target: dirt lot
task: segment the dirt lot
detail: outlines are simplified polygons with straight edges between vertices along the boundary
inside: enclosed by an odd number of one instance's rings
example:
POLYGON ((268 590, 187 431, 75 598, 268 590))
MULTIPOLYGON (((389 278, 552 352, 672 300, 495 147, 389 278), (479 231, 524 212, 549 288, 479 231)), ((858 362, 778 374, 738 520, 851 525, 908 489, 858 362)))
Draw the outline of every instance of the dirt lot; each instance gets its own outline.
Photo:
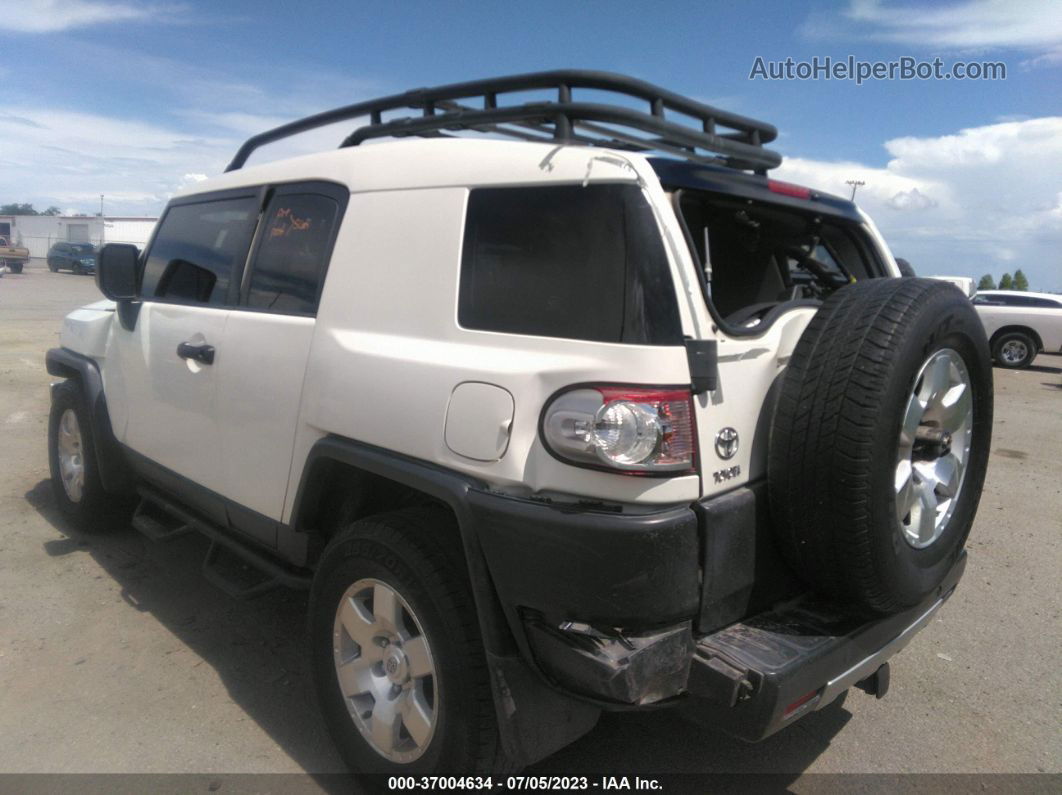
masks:
MULTIPOLYGON (((204 544, 194 537, 154 546, 129 528, 86 538, 67 527, 52 508, 45 445, 49 380, 42 363, 67 311, 100 297, 91 278, 36 269, 0 279, 0 566, 0 772, 327 772, 341 769, 314 706, 304 657, 304 594, 279 592, 249 603, 232 602, 199 577, 204 544)), ((970 565, 956 596, 893 664, 892 692, 881 702, 859 693, 756 746, 733 741, 674 712, 605 716, 592 734, 538 767, 540 772, 594 771, 615 774, 679 771, 705 772, 1029 772, 1062 770, 1062 691, 1059 572, 1062 562, 1062 358, 1042 356, 1028 372, 996 371, 997 420, 987 485, 970 545, 970 565)))

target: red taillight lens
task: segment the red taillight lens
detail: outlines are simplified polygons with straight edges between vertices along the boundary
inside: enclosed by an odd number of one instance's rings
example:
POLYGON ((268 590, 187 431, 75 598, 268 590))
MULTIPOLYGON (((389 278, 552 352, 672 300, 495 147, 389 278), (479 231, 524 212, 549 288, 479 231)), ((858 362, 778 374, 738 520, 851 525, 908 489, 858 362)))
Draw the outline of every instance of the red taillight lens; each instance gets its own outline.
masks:
POLYGON ((574 389, 558 395, 547 406, 543 416, 542 433, 547 448, 557 456, 572 463, 613 469, 630 474, 685 474, 695 471, 695 437, 691 395, 688 389, 666 389, 634 387, 592 386, 574 389))
POLYGON ((802 186, 776 180, 768 180, 768 187, 770 191, 782 195, 804 199, 808 199, 812 196, 810 189, 802 186))

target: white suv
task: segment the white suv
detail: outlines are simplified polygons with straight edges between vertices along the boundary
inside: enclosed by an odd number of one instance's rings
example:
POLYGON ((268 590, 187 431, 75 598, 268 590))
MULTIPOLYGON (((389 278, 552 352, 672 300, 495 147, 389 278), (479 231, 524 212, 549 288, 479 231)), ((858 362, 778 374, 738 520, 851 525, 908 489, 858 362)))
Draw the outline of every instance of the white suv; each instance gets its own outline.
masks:
POLYGON ((204 573, 240 598, 280 585, 310 588, 310 652, 322 711, 344 758, 356 771, 486 773, 529 765, 591 729, 600 711, 695 702, 721 729, 755 741, 858 686, 881 697, 888 686, 888 663, 953 592, 965 565, 964 547, 985 475, 992 415, 991 367, 985 336, 969 299, 943 282, 902 277, 872 222, 849 201, 767 178, 775 129, 626 77, 594 72, 552 72, 413 91, 297 121, 249 140, 227 172, 173 198, 146 250, 111 244, 101 254, 96 282, 110 299, 72 313, 46 363, 55 376, 49 443, 56 500, 83 527, 113 521, 124 494, 138 496, 133 526, 159 540, 197 530, 211 540, 204 573), (336 151, 243 168, 257 146, 337 120, 369 117, 336 151), (506 105, 507 94, 538 91, 544 101, 506 105))

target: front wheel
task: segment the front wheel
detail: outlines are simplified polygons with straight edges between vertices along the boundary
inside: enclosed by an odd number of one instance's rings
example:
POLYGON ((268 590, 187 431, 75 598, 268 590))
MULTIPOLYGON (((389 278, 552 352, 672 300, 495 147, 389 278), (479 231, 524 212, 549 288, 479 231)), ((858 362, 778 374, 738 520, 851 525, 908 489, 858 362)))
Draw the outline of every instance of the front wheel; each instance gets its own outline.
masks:
POLYGON ((442 508, 410 508, 356 522, 335 538, 324 554, 313 583, 310 610, 312 668, 320 704, 337 749, 353 772, 406 775, 496 773, 508 766, 501 753, 491 688, 471 592, 462 560, 434 540, 455 536, 452 517, 442 508))
POLYGON ((122 500, 106 493, 100 479, 95 452, 95 444, 87 404, 77 381, 68 380, 58 385, 53 392, 48 429, 48 447, 52 489, 58 509, 81 530, 92 530, 102 527, 109 519, 116 519, 118 506, 124 504, 122 500))
POLYGON ((1022 332, 1011 332, 1000 335, 993 343, 992 350, 993 358, 998 366, 1009 369, 1022 369, 1028 367, 1032 362, 1036 354, 1036 346, 1034 340, 1028 335, 1022 332))
POLYGON ((23 263, 19 262, 17 263, 10 263, 9 267, 12 273, 19 274, 23 273, 23 263))

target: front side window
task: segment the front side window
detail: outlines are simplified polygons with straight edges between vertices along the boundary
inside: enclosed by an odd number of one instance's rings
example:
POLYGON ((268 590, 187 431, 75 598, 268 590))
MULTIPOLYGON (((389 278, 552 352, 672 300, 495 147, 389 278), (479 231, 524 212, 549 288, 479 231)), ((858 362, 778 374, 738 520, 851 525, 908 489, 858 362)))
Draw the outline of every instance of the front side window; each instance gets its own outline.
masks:
POLYGON ((141 294, 145 300, 223 306, 229 304, 229 287, 234 268, 245 259, 257 223, 258 201, 254 196, 173 205, 167 211, 146 259, 141 284, 141 294))
POLYGON ((661 237, 646 199, 636 185, 612 185, 483 188, 470 191, 463 250, 458 311, 459 325, 468 329, 605 342, 656 345, 680 345, 682 338, 675 294, 661 237))
POLYGON ((266 213, 265 224, 254 259, 245 306, 275 313, 313 315, 316 310, 320 286, 327 263, 338 214, 338 204, 334 199, 318 194, 282 194, 273 198, 266 213))

